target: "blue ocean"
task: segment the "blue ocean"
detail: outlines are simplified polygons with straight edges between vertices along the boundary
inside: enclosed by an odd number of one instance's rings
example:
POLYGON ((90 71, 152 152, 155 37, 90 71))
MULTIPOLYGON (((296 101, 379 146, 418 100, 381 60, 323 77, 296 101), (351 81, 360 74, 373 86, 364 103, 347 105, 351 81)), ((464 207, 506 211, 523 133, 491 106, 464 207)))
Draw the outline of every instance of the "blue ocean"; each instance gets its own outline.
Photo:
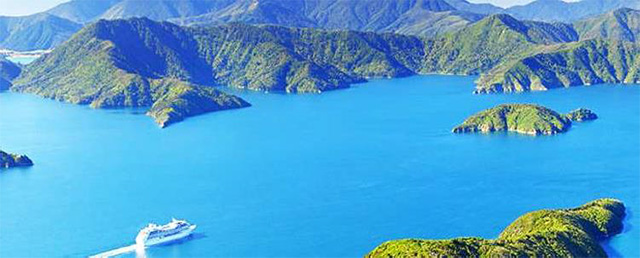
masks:
POLYGON ((252 103, 253 107, 193 117, 162 130, 141 110, 96 110, 19 93, 0 92, 0 150, 27 154, 36 163, 32 168, 0 170, 0 257, 81 257, 131 245, 138 231, 149 223, 167 224, 173 216, 199 225, 195 235, 186 242, 149 248, 142 253, 127 253, 124 257, 361 257, 384 241, 402 238, 439 239, 466 236, 494 238, 519 215, 538 209, 575 207, 597 198, 610 197, 621 199, 629 209, 624 232, 603 244, 612 257, 640 257, 640 86, 602 85, 519 94, 472 95, 474 77, 448 76, 419 76, 388 80, 375 80, 346 89, 315 95, 288 95, 253 92, 232 92, 252 103), (592 109, 601 118, 593 122, 577 123, 566 134, 536 137, 505 133, 489 134, 452 134, 451 129, 473 113, 503 103, 538 103, 563 113, 582 107, 592 109))

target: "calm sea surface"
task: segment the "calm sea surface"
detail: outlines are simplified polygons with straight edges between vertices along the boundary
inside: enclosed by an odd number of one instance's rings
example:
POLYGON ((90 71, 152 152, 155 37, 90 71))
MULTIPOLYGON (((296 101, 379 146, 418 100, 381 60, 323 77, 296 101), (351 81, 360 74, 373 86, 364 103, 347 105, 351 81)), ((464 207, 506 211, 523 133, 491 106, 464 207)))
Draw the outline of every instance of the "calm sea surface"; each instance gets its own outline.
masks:
POLYGON ((37 58, 31 57, 8 57, 7 59, 15 63, 23 64, 25 65, 30 63, 34 61, 37 58))
POLYGON ((421 76, 389 80, 377 80, 347 89, 315 95, 292 96, 246 92, 237 93, 254 105, 250 108, 198 116, 161 130, 140 110, 97 110, 16 93, 0 93, 0 149, 29 155, 37 164, 31 168, 0 171, 0 257, 42 256, 51 257, 85 256, 132 244, 136 233, 149 222, 165 223, 173 217, 182 218, 199 225, 194 238, 183 243, 146 249, 146 257, 360 257, 385 240, 401 238, 448 238, 462 236, 495 237, 518 216, 537 209, 573 207, 604 196, 622 199, 629 208, 624 232, 605 245, 613 256, 640 257, 640 87, 605 85, 510 95, 472 95, 474 77, 421 76), (594 110, 601 118, 593 122, 578 123, 565 135, 534 137, 509 134, 477 135, 454 135, 449 130, 476 111, 509 102, 538 103, 564 113, 583 106, 594 110))

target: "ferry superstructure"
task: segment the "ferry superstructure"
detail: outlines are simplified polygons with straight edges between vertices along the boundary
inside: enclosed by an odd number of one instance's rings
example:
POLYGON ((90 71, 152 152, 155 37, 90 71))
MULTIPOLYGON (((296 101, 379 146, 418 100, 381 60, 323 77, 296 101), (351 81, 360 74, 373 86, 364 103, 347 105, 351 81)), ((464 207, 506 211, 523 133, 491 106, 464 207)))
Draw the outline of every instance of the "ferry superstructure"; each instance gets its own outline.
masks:
POLYGON ((149 246, 161 244, 170 242, 184 238, 188 236, 195 230, 196 226, 191 224, 184 220, 179 220, 173 219, 170 223, 163 225, 150 224, 146 227, 141 230, 137 236, 135 240, 137 246, 149 246))

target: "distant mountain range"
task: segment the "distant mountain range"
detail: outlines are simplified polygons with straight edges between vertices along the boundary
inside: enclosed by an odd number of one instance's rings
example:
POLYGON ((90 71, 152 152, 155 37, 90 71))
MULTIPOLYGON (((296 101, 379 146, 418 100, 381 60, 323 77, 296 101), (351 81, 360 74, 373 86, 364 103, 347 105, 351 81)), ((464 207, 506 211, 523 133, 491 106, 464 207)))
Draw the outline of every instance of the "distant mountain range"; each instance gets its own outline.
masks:
POLYGON ((76 32, 83 26, 57 16, 43 13, 33 15, 21 17, 0 17, 0 48, 20 50, 49 49, 67 40, 72 34, 76 32))
POLYGON ((506 9, 505 12, 519 19, 528 20, 564 22, 572 22, 592 16, 601 14, 613 10, 621 8, 627 8, 640 9, 640 0, 583 0, 576 2, 567 2, 560 0, 538 0, 526 5, 520 6, 516 6, 506 9))
POLYGON ((352 29, 356 30, 369 29, 376 31, 389 25, 400 19, 407 19, 420 11, 437 12, 453 11, 480 14, 506 13, 523 20, 570 22, 620 8, 631 8, 640 9, 640 0, 583 0, 576 2, 567 2, 560 0, 538 0, 526 5, 512 7, 505 9, 488 4, 477 4, 462 0, 289 0, 285 1, 271 0, 155 0, 151 6, 146 0, 74 0, 51 9, 46 12, 80 23, 84 23, 101 19, 115 19, 137 17, 145 17, 156 20, 173 20, 182 21, 186 24, 190 22, 211 23, 223 21, 242 21, 262 24, 266 23, 287 26, 296 26, 303 24, 324 28, 352 29))
POLYGON ((581 39, 605 38, 618 39, 633 42, 640 42, 640 11, 632 9, 623 8, 598 16, 576 22, 574 26, 577 31, 581 34, 581 39))
POLYGON ((292 28, 270 25, 251 25, 236 23, 210 27, 186 27, 167 22, 156 22, 146 18, 136 18, 125 20, 103 20, 87 26, 51 53, 29 65, 13 82, 12 90, 30 93, 78 104, 89 104, 94 107, 119 107, 158 106, 162 99, 162 111, 149 113, 163 126, 206 110, 217 110, 247 106, 246 102, 228 94, 207 91, 205 85, 221 85, 254 90, 294 93, 314 93, 343 88, 371 77, 398 77, 419 74, 483 74, 477 85, 477 93, 533 90, 608 82, 639 83, 640 48, 636 42, 640 12, 632 9, 620 9, 578 23, 580 30, 569 24, 521 21, 507 14, 494 14, 461 29, 432 38, 397 34, 350 31, 330 31, 307 28, 292 28), (202 99, 216 101, 220 105, 196 108, 202 99), (200 99, 185 100, 184 96, 205 96, 200 99), (163 116, 168 109, 173 116, 163 116), (193 114, 188 110, 202 110, 193 114), (184 95, 175 92, 192 92, 184 95))
POLYGON ((571 22, 622 7, 640 8, 640 0, 585 0, 575 3, 569 3, 559 0, 539 0, 527 5, 504 9, 488 4, 476 4, 463 0, 291 0, 284 1, 278 0, 156 0, 151 4, 145 0, 74 0, 55 7, 41 14, 21 17, 0 17, 0 48, 7 48, 15 50, 49 49, 64 41, 84 24, 94 22, 100 19, 118 19, 136 17, 145 17, 160 21, 169 21, 180 25, 201 26, 210 26, 237 22, 249 24, 268 24, 292 27, 306 27, 335 30, 350 30, 380 32, 389 32, 432 37, 461 29, 480 20, 488 14, 506 13, 521 20, 556 21, 571 22))

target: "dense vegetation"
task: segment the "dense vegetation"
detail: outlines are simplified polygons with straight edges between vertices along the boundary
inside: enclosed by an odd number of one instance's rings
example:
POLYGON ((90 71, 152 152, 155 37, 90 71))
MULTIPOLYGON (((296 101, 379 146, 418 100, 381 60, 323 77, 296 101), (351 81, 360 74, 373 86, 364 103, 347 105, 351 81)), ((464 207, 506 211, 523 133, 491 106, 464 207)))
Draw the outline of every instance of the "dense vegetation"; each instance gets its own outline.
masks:
POLYGON ((420 73, 474 74, 479 74, 488 70, 500 63, 509 60, 522 53, 538 45, 544 45, 576 41, 579 36, 566 24, 552 24, 537 22, 526 22, 520 21, 508 15, 498 14, 488 17, 470 26, 458 31, 433 40, 426 40, 426 53, 420 73))
POLYGON ((534 135, 547 135, 565 132, 571 127, 571 120, 563 115, 552 110, 538 105, 528 104, 504 104, 480 112, 468 118, 460 125, 454 128, 453 133, 481 132, 510 131, 520 133, 534 135))
POLYGON ((581 36, 581 39, 589 39, 602 38, 614 40, 618 40, 632 42, 640 42, 640 11, 627 8, 623 8, 612 11, 602 15, 576 22, 574 26, 581 36))
MULTIPOLYGON (((212 111, 243 107, 247 104, 240 99, 203 86, 187 85, 181 81, 205 82, 212 75, 202 76, 205 66, 198 66, 200 58, 187 51, 197 49, 195 41, 189 41, 181 33, 173 34, 170 29, 180 27, 166 24, 149 23, 144 25, 117 20, 114 25, 123 27, 105 27, 106 22, 101 22, 87 27, 68 42, 55 49, 51 54, 34 62, 26 68, 20 77, 15 80, 15 85, 12 90, 37 94, 46 97, 77 104, 86 104, 96 108, 139 107, 150 107, 157 104, 150 114, 162 127, 186 117, 212 111), (131 30, 136 28, 145 29, 150 33, 164 28, 169 30, 159 34, 155 38, 135 39, 131 30), (116 35, 112 40, 104 39, 116 35), (176 50, 175 46, 185 46, 176 50), (158 47, 149 49, 144 47, 158 47)), ((139 22, 151 22, 143 19, 139 22)))
POLYGON ((162 80, 155 80, 151 82, 152 86, 157 91, 163 91, 150 109, 147 114, 153 118, 159 126, 164 127, 183 120, 184 118, 209 112, 246 107, 250 106, 250 104, 238 97, 224 93, 210 87, 206 87, 190 85, 180 81, 162 80))
POLYGON ((606 41, 598 39, 560 45, 541 49, 531 55, 512 62, 505 62, 501 64, 482 76, 478 81, 476 91, 478 93, 529 91, 544 90, 555 88, 606 83, 640 83, 640 44, 620 41, 606 41))
POLYGON ((476 93, 510 92, 544 90, 554 88, 605 83, 640 83, 640 76, 638 70, 640 66, 640 48, 638 37, 640 30, 640 11, 624 8, 592 18, 576 22, 574 26, 582 41, 543 47, 537 46, 514 56, 506 62, 501 63, 478 79, 476 93))
MULTIPOLYGON (((458 31, 446 33, 436 38, 427 38, 398 34, 349 31, 329 31, 267 25, 257 26, 235 23, 212 27, 183 27, 167 22, 157 22, 144 18, 135 18, 127 20, 100 21, 87 26, 50 54, 28 66, 14 82, 13 90, 32 93, 47 97, 78 104, 88 104, 94 107, 150 107, 163 96, 152 82, 167 79, 161 85, 185 83, 197 88, 201 85, 224 85, 245 89, 294 93, 318 93, 329 90, 344 88, 372 77, 397 77, 418 74, 440 73, 451 74, 484 74, 478 82, 477 93, 535 90, 607 82, 638 83, 639 46, 634 42, 598 39, 577 42, 581 37, 571 24, 520 21, 506 14, 494 14, 458 31)), ((425 8, 447 9, 453 7, 428 0, 422 3, 425 8)), ((232 100, 227 107, 215 107, 211 111, 243 106, 232 100)), ((636 13, 624 9, 618 11, 628 13, 626 21, 634 21, 636 13)), ((617 26, 636 26, 634 22, 618 22, 617 26)), ((215 102, 215 93, 209 101, 215 102)), ((173 112, 185 115, 190 112, 173 112)))
POLYGON ((588 109, 582 108, 572 111, 565 116, 572 121, 578 122, 594 120, 598 118, 598 116, 592 111, 588 109))
POLYGON ((27 156, 23 155, 13 154, 7 153, 1 150, 0 151, 0 168, 22 167, 27 166, 31 166, 34 164, 33 163, 27 156))
POLYGON ((544 210, 528 213, 520 217, 505 229, 497 239, 490 240, 478 238, 459 238, 447 240, 431 240, 411 239, 390 241, 382 244, 370 252, 366 257, 607 257, 606 253, 598 242, 621 232, 623 226, 622 221, 625 215, 625 208, 622 202, 612 199, 600 199, 573 209, 544 210))
MULTIPOLYGON (((514 52, 523 51, 537 44, 548 44, 575 40, 576 36, 563 25, 556 25, 519 21, 505 15, 494 15, 458 32, 433 40, 410 36, 347 31, 324 31, 320 30, 234 24, 208 28, 189 28, 142 19, 103 21, 88 26, 50 55, 33 63, 16 82, 16 89, 76 103, 92 103, 100 100, 96 93, 104 94, 104 90, 98 91, 96 85, 114 81, 119 82, 112 87, 118 89, 125 86, 121 81, 108 77, 137 76, 152 78, 173 78, 204 85, 217 84, 257 90, 295 92, 318 92, 345 87, 369 77, 395 77, 423 73, 476 74, 487 70, 514 52)), ((129 106, 151 105, 147 98, 141 103, 133 103, 129 106)))

